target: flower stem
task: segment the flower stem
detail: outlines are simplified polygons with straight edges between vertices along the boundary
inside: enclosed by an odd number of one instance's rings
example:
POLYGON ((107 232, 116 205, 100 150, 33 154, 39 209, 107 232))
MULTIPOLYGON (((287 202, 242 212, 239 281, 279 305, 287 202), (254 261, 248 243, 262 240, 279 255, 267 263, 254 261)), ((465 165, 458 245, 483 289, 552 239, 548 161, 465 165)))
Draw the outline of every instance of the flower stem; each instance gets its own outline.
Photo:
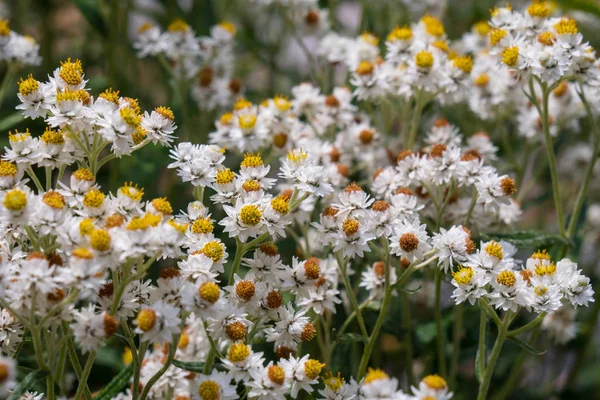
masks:
MULTIPOLYGON (((481 372, 485 371, 487 354, 486 347, 486 336, 487 320, 487 316, 486 312, 482 309, 480 313, 479 339, 478 344, 478 350, 476 360, 477 365, 476 366, 477 370, 481 372)), ((478 380, 481 382, 482 376, 477 376, 478 380)))
POLYGON ((438 361, 438 370, 441 375, 445 377, 447 376, 446 358, 445 349, 444 336, 442 324, 441 308, 441 291, 442 271, 437 267, 434 274, 435 276, 435 292, 434 315, 436 326, 436 346, 438 361))
POLYGON ((347 294, 349 298, 354 311, 356 312, 356 317, 362 334, 365 339, 369 337, 364 320, 354 293, 351 283, 347 274, 347 270, 346 266, 340 251, 334 253, 337 261, 340 272, 343 278, 347 294))
POLYGON ((487 398, 487 394, 493 373, 502 348, 507 336, 508 328, 515 314, 508 311, 505 315, 500 326, 498 328, 498 334, 493 348, 479 388, 477 400, 484 400, 487 398))
POLYGON ((464 302, 456 306, 454 314, 453 335, 453 348, 451 360, 450 364, 449 387, 454 388, 456 380, 457 369, 460 353, 460 347, 464 314, 464 302))
POLYGON ((412 149, 416 143, 416 139, 418 130, 419 122, 425 103, 423 97, 423 92, 419 91, 416 96, 415 105, 410 125, 410 129, 408 139, 406 143, 406 149, 412 149))

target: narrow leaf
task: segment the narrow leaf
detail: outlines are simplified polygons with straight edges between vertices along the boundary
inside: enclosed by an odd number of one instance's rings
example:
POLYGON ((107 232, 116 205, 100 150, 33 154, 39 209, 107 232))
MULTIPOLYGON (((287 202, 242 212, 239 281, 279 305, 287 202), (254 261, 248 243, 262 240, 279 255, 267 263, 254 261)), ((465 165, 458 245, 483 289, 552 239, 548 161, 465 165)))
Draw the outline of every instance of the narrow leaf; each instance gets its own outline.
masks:
POLYGON ((503 240, 519 247, 538 248, 543 248, 558 244, 568 244, 569 242, 564 238, 559 235, 544 232, 534 231, 515 231, 517 232, 505 233, 482 233, 482 237, 487 240, 503 240))
POLYGON ((482 377, 483 379, 484 372, 481 367, 481 357, 485 357, 486 356, 480 354, 479 347, 476 353, 475 364, 475 372, 476 378, 479 383, 481 383, 482 377))
POLYGON ((179 368, 185 370, 198 373, 203 373, 203 371, 205 363, 203 362, 186 362, 178 360, 173 360, 173 365, 174 365, 179 368))
POLYGON ((104 37, 108 37, 108 32, 103 15, 102 16, 100 1, 98 0, 72 0, 73 2, 79 9, 92 28, 97 31, 100 35, 104 37))
POLYGON ((95 400, 108 400, 113 398, 124 389, 124 388, 128 386, 131 377, 133 373, 133 369, 131 365, 130 365, 123 369, 101 390, 92 398, 95 400))
POLYGON ((16 112, 0 120, 0 132, 6 131, 12 128, 16 125, 25 120, 21 112, 16 112))
POLYGON ((509 337, 509 339, 516 343, 518 345, 525 350, 534 355, 542 355, 547 351, 541 351, 534 348, 526 342, 519 338, 515 336, 513 337, 509 337))
POLYGON ((365 339, 362 335, 355 333, 345 333, 335 339, 340 343, 345 344, 359 342, 366 342, 366 337, 365 339))
POLYGON ((48 371, 37 370, 26 375, 17 385, 14 390, 8 398, 8 400, 17 400, 21 398, 26 392, 33 389, 35 385, 39 382, 43 380, 49 375, 48 371))

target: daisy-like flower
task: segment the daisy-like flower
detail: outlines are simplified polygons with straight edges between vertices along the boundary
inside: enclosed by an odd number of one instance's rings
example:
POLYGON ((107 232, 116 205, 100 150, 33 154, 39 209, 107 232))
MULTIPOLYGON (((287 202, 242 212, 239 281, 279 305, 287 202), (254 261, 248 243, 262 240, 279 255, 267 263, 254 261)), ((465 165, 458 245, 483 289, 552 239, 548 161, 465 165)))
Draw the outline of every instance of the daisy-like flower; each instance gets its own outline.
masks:
POLYGON ((175 139, 174 132, 177 127, 174 122, 175 118, 173 112, 167 107, 156 107, 150 114, 146 111, 141 119, 141 126, 145 131, 148 137, 154 144, 159 143, 163 145, 167 145, 175 139))
POLYGON ((477 202, 483 204, 486 210, 496 210, 502 204, 509 204, 508 198, 507 196, 513 195, 517 190, 514 180, 506 175, 502 176, 498 176, 495 172, 486 170, 475 184, 478 193, 477 202))
POLYGON ((527 304, 525 298, 525 283, 521 275, 510 269, 503 269, 490 281, 494 290, 487 295, 490 300, 490 304, 501 310, 516 312, 520 306, 526 306, 527 304))
POLYGON ((369 221, 366 219, 361 222, 359 220, 351 218, 345 218, 338 226, 338 230, 333 233, 333 251, 336 252, 340 251, 344 258, 354 258, 355 256, 362 257, 364 256, 364 252, 369 250, 369 242, 376 238, 371 232, 371 227, 369 221))
POLYGON ((283 266, 276 273, 281 283, 281 287, 298 294, 303 297, 308 297, 309 291, 316 282, 320 275, 320 260, 316 258, 311 258, 300 262, 297 257, 293 257, 291 268, 283 266))
POLYGON ((429 237, 426 231, 426 225, 420 224, 419 220, 401 222, 396 228, 395 232, 390 239, 390 253, 403 258, 407 258, 410 262, 423 258, 423 255, 432 248, 429 242, 429 237))
POLYGON ((74 337, 84 353, 97 350, 106 338, 111 337, 118 329, 119 325, 119 321, 105 312, 96 313, 94 304, 90 304, 85 308, 74 312, 74 321, 71 325, 74 337))
POLYGON ((16 363, 14 359, 6 357, 0 355, 0 370, 3 372, 0 378, 0 397, 7 397, 17 384, 16 379, 16 363))
POLYGON ((455 299, 456 304, 460 304, 467 301, 473 306, 478 299, 487 294, 486 285, 490 282, 490 277, 488 276, 479 269, 470 267, 462 267, 460 266, 456 271, 452 273, 453 278, 451 283, 456 287, 451 297, 455 299))
POLYGON ((251 372, 257 372, 264 363, 263 352, 255 353, 250 346, 240 342, 236 342, 231 345, 227 351, 226 358, 222 360, 225 367, 234 380, 238 382, 248 382, 251 378, 251 372))
POLYGON ((421 380, 418 387, 411 387, 415 399, 425 400, 424 399, 448 400, 452 398, 453 393, 449 391, 448 385, 444 379, 438 375, 428 375, 421 380))
POLYGON ((316 333, 315 327, 305 315, 307 311, 305 310, 294 311, 293 307, 288 303, 286 306, 279 309, 279 321, 271 328, 267 328, 266 333, 267 341, 271 342, 275 342, 276 347, 283 346, 288 348, 295 349, 298 342, 306 342, 310 341, 315 337, 316 333))
POLYGON ((19 89, 18 97, 21 102, 16 108, 23 111, 23 116, 33 119, 40 117, 45 117, 51 107, 55 94, 51 85, 35 80, 31 74, 25 80, 21 78, 18 83, 19 89))
POLYGON ((231 376, 224 372, 214 370, 210 375, 200 374, 196 380, 194 387, 197 387, 196 393, 193 397, 201 400, 233 400, 238 398, 235 386, 231 384, 231 376))
POLYGON ((350 382, 345 382, 344 378, 341 377, 339 372, 335 377, 330 371, 323 379, 325 386, 325 388, 319 391, 322 400, 354 400, 358 399, 358 392, 359 386, 353 377, 350 382))
POLYGON ((364 379, 361 381, 359 391, 358 389, 359 398, 371 399, 376 400, 384 399, 405 400, 407 396, 400 390, 398 390, 398 379, 389 377, 385 372, 380 369, 374 369, 370 368, 364 379))
POLYGON ((325 172, 323 166, 314 165, 312 160, 308 158, 308 153, 291 149, 288 153, 287 158, 282 162, 281 171, 279 175, 283 178, 288 179, 294 182, 294 186, 301 192, 314 194, 321 197, 328 195, 333 191, 333 187, 329 183, 325 181, 325 172))
POLYGON ((300 391, 303 390, 308 393, 312 393, 314 389, 311 385, 317 384, 322 369, 325 365, 314 359, 309 359, 310 355, 308 354, 301 358, 296 358, 291 356, 287 359, 281 360, 280 364, 287 376, 290 376, 291 386, 290 396, 295 399, 300 391))
MULTIPOLYGON (((376 299, 382 299, 384 294, 385 282, 385 263, 381 261, 378 261, 364 271, 362 273, 361 280, 359 286, 367 289, 370 293, 370 297, 376 299)), ((394 268, 390 268, 390 284, 393 285, 397 279, 397 274, 394 268)))
POLYGON ((248 202, 238 201, 234 207, 226 205, 222 206, 228 216, 218 223, 224 227, 224 231, 228 233, 230 237, 237 237, 240 241, 244 242, 251 237, 257 237, 265 231, 265 225, 263 220, 264 206, 261 202, 248 202))
POLYGON ((254 370, 250 373, 252 378, 246 385, 250 390, 247 397, 259 400, 285 400, 285 395, 289 392, 290 384, 290 377, 281 366, 270 362, 266 367, 261 366, 258 370, 254 370))
POLYGON ((135 319, 135 323, 136 327, 135 332, 141 334, 142 340, 147 340, 152 343, 156 343, 160 344, 171 341, 173 335, 178 334, 181 330, 180 325, 181 321, 179 316, 180 310, 176 307, 159 300, 150 307, 142 308, 135 319))
POLYGON ((249 314, 253 314, 258 309, 263 296, 267 289, 266 283, 255 280, 243 279, 236 274, 234 276, 234 281, 233 285, 224 288, 229 294, 229 300, 239 307, 245 309, 249 314))
POLYGON ((472 242, 466 230, 461 226, 454 226, 449 229, 440 228, 440 232, 434 235, 432 239, 432 247, 438 250, 438 264, 443 270, 445 272, 455 264, 465 262, 469 253, 468 251, 472 244, 472 242))

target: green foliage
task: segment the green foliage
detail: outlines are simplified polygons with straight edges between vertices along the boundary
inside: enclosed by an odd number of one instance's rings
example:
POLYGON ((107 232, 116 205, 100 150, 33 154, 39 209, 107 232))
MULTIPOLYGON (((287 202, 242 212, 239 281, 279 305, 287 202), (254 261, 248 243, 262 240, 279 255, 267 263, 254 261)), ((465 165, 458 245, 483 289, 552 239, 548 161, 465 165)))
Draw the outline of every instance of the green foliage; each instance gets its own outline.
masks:
POLYGON ((133 369, 131 364, 123 369, 100 391, 92 398, 95 400, 108 400, 113 398, 117 394, 121 392, 129 383, 129 381, 133 373, 133 369))
POLYGON ((32 372, 27 375, 19 382, 10 396, 7 400, 16 400, 20 399, 22 395, 28 391, 33 390, 35 386, 43 385, 43 381, 48 377, 49 373, 48 371, 37 370, 32 372))
POLYGON ((570 242, 558 234, 535 231, 516 231, 509 233, 482 233, 481 237, 487 240, 504 240, 518 247, 523 247, 527 248, 540 249, 546 248, 557 244, 566 245, 570 242))

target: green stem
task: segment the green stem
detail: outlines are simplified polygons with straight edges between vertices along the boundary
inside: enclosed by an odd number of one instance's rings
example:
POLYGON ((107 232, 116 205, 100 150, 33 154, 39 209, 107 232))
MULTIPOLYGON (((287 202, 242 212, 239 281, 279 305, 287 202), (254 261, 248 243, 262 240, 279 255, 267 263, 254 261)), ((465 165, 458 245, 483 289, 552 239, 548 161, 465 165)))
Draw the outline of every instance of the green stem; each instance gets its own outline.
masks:
MULTIPOLYGON (((476 360, 477 365, 476 366, 477 370, 481 372, 485 371, 487 354, 486 347, 486 334, 487 320, 487 316, 486 312, 482 309, 480 313, 479 339, 478 344, 478 350, 476 360)), ((481 380, 482 376, 478 376, 478 380, 481 380)))
POLYGON ((85 366, 83 370, 78 378, 79 383, 74 399, 77 400, 81 399, 85 390, 87 387, 87 380, 89 376, 95 359, 96 354, 95 350, 89 353, 85 366))
MULTIPOLYGON (((161 369, 155 373, 145 385, 140 398, 142 400, 146 399, 152 386, 162 377, 167 370, 172 364, 177 348, 181 334, 181 333, 173 335, 171 344, 169 346, 169 351, 167 359, 161 369)), ((182 319, 185 321, 185 318, 182 319)))
POLYGON ((240 241, 236 236, 236 251, 234 260, 232 265, 230 274, 228 282, 228 285, 232 285, 234 282, 234 277, 238 270, 241 263, 242 258, 246 250, 246 246, 244 242, 240 241))
POLYGON ((507 334, 508 337, 513 337, 530 330, 535 327, 542 322, 547 313, 544 312, 539 314, 536 318, 520 328, 508 331, 507 334))
POLYGON ((31 166, 26 166, 25 170, 34 183, 39 193, 44 192, 44 188, 40 181, 35 174, 31 166))
POLYGON ((364 350, 359 367, 357 379, 359 380, 365 375, 372 351, 384 321, 390 303, 392 290, 390 282, 390 271, 391 267, 390 262, 389 244, 386 238, 384 239, 382 245, 386 252, 385 261, 385 278, 384 295, 379 315, 364 350))
POLYGON ((436 326, 436 346, 438 361, 438 370, 441 375, 447 377, 446 356, 445 351, 444 334, 442 326, 441 305, 441 291, 442 271, 437 267, 434 274, 435 278, 435 292, 434 315, 436 326))
POLYGON ((356 312, 356 317, 358 321, 361 333, 365 339, 369 337, 364 320, 360 311, 359 306, 352 287, 351 283, 347 274, 347 271, 345 263, 341 254, 342 253, 338 251, 334 253, 337 261, 340 272, 343 278, 347 294, 349 298, 354 311, 356 312))
MULTIPOLYGON (((77 379, 81 379, 80 378, 82 374, 82 370, 72 338, 70 336, 70 330, 68 325, 66 322, 62 322, 62 328, 64 333, 68 336, 67 343, 67 349, 70 360, 77 379)), ((86 382, 84 382, 85 389, 84 394, 86 400, 91 400, 92 396, 86 382)))
POLYGON ((468 227, 474 208, 475 208, 478 197, 478 193, 476 189, 473 189, 472 197, 471 201, 470 206, 466 215, 464 225, 466 227, 468 227))
POLYGON ((460 344, 461 340, 462 330, 464 315, 464 302, 456 306, 455 311, 453 329, 453 348, 450 366, 449 387, 455 388, 457 369, 460 353, 460 344))
POLYGON ((418 129, 420 117, 425 104, 422 91, 418 91, 416 95, 415 106, 413 111, 413 115, 411 121, 409 135, 408 139, 406 143, 406 149, 411 149, 415 146, 418 129))

